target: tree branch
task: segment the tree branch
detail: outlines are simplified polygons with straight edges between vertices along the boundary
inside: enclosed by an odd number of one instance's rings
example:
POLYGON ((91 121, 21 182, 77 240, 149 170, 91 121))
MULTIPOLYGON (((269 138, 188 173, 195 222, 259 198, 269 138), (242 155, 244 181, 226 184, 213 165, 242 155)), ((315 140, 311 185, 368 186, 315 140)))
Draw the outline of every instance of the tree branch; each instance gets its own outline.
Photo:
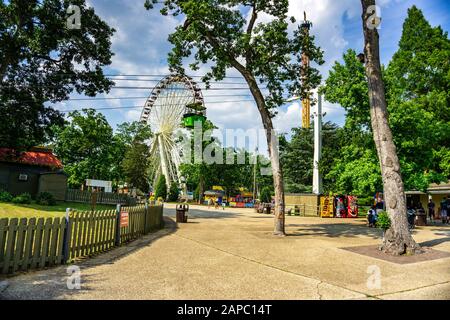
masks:
MULTIPOLYGON (((255 23, 258 17, 258 15, 256 5, 257 4, 253 3, 252 16, 249 22, 249 24, 247 28, 247 35, 249 38, 249 43, 250 43, 252 32, 254 28, 255 23)), ((249 47, 246 53, 246 59, 247 65, 250 63, 252 52, 251 48, 249 47)))

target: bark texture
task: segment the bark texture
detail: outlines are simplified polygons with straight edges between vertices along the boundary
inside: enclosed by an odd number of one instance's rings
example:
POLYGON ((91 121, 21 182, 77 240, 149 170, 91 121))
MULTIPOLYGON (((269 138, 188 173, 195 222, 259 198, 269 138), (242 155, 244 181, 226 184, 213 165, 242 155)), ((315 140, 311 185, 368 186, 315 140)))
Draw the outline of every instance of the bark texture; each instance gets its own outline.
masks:
POLYGON ((388 120, 387 105, 385 95, 385 90, 382 77, 379 53, 379 35, 377 29, 373 25, 373 11, 368 9, 375 4, 375 0, 361 0, 363 12, 362 17, 365 45, 364 51, 365 55, 365 63, 369 89, 370 110, 372 130, 380 165, 384 190, 384 198, 388 215, 391 221, 391 227, 386 232, 380 250, 392 255, 413 254, 421 249, 413 239, 409 230, 406 211, 406 198, 400 169, 400 165, 388 120))

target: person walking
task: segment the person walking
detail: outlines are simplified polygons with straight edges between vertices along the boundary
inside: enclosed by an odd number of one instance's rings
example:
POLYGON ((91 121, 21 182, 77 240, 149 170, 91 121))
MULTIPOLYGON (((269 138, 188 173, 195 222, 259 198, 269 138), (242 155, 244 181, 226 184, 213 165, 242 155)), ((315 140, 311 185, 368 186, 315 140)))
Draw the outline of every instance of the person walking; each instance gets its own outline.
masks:
POLYGON ((433 222, 433 221, 435 217, 435 204, 432 199, 432 198, 429 199, 428 208, 428 213, 430 221, 433 222))
POLYGON ((214 205, 214 202, 212 198, 210 198, 208 202, 208 208, 209 210, 211 206, 214 205))

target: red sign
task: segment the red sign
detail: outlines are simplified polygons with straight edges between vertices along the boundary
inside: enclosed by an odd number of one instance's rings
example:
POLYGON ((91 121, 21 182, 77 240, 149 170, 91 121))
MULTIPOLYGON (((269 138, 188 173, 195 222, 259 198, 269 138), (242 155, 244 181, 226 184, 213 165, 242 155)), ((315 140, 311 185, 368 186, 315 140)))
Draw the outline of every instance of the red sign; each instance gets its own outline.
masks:
POLYGON ((127 212, 121 212, 120 221, 120 226, 123 227, 128 227, 129 225, 129 213, 127 212))

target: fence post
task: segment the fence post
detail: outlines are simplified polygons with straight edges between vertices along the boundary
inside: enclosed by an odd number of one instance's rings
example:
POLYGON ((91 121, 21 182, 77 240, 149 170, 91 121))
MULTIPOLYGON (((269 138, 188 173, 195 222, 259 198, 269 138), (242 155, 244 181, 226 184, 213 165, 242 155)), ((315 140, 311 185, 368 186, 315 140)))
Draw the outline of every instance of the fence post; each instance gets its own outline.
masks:
POLYGON ((149 231, 147 227, 148 217, 147 218, 148 214, 148 202, 146 198, 145 202, 145 206, 144 223, 144 234, 147 234, 149 231))
POLYGON ((70 212, 70 208, 66 208, 65 217, 65 223, 66 227, 64 231, 63 248, 63 264, 67 263, 69 261, 70 255, 70 247, 71 233, 71 229, 70 212))
POLYGON ((121 204, 119 203, 116 208, 116 222, 115 239, 115 246, 120 246, 120 228, 121 210, 121 204))

